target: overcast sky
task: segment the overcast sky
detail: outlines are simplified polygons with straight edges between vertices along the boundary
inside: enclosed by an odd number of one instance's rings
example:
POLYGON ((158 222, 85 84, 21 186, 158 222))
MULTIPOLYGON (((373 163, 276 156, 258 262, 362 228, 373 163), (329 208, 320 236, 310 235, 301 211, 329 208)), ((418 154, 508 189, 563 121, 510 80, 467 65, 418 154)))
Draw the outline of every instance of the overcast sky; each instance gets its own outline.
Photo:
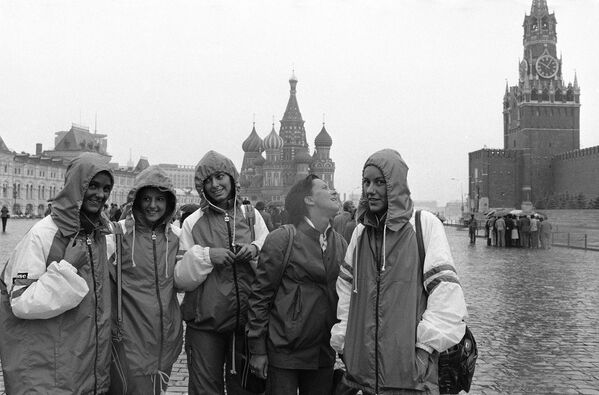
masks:
MULTIPOLYGON (((11 150, 33 153, 38 142, 46 149, 53 149, 55 132, 69 129, 73 121, 94 128, 96 113, 98 132, 108 134, 108 150, 116 162, 126 164, 131 149, 134 162, 146 155, 151 164, 164 163, 195 164, 211 148, 233 158, 239 169, 243 154, 241 143, 250 133, 255 113, 256 130, 263 139, 270 131, 274 115, 277 132, 289 95, 288 79, 293 68, 298 79, 297 95, 311 152, 325 114, 326 128, 333 139, 331 154, 336 164, 336 189, 349 193, 360 185, 362 164, 371 152, 387 147, 398 149, 410 167, 409 180, 414 200, 459 200, 461 186, 467 192, 468 152, 484 148, 503 148, 502 101, 506 80, 512 85, 517 81, 518 61, 522 56, 522 24, 525 13, 529 13, 532 0, 492 0, 284 1, 210 1, 65 1, 1 0, 0 9, 0 135, 11 150)), ((581 147, 599 145, 599 32, 597 0, 547 0, 557 19, 558 51, 562 53, 565 80, 572 81, 576 70, 581 88, 581 147)))

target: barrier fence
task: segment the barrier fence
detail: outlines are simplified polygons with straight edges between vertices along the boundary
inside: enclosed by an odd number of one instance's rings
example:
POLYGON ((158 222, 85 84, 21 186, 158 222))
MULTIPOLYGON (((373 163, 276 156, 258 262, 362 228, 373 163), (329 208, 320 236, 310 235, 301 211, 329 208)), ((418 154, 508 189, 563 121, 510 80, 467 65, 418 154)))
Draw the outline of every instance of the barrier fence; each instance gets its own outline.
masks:
MULTIPOLYGON (((588 250, 599 251, 599 238, 593 236, 586 233, 578 232, 574 232, 554 231, 551 235, 551 245, 553 246, 588 250)), ((467 232, 468 227, 458 221, 446 221, 444 225, 461 229, 467 232)), ((478 226, 476 233, 476 238, 485 238, 485 228, 478 226)))

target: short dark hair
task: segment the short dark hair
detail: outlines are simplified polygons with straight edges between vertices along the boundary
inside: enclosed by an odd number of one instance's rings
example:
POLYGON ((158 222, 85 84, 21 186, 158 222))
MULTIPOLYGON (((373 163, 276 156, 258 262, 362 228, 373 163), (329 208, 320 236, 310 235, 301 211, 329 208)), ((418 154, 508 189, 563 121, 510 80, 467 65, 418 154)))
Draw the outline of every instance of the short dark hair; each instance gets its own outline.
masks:
POLYGON ((255 208, 258 210, 264 210, 265 208, 265 203, 263 201, 259 201, 255 204, 255 208))
POLYGON ((291 224, 298 225, 304 217, 308 216, 308 211, 304 201, 305 196, 311 196, 312 192, 312 184, 314 179, 319 179, 319 177, 313 174, 309 174, 308 176, 300 180, 293 185, 287 195, 285 201, 285 209, 288 214, 289 221, 291 224))

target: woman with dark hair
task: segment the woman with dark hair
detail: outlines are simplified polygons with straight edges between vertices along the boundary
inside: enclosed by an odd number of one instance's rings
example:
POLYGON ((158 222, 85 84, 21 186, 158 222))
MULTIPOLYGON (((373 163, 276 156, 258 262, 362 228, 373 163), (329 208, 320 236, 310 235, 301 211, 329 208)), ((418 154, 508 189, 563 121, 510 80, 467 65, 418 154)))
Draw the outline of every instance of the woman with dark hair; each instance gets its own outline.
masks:
POLYGON ((110 340, 111 334, 110 311, 110 294, 106 235, 110 233, 110 225, 102 215, 102 209, 112 190, 114 178, 106 157, 93 153, 83 153, 71 161, 66 170, 64 187, 54 199, 52 213, 36 223, 16 246, 7 263, 3 257, 0 268, 0 352, 6 393, 12 394, 103 394, 109 389, 110 340))
POLYGON ((132 193, 132 206, 127 218, 118 222, 115 234, 122 234, 122 238, 115 237, 119 242, 118 250, 121 258, 120 272, 117 276, 118 266, 111 269, 113 301, 113 363, 111 367, 111 394, 145 395, 163 393, 167 388, 172 367, 181 352, 183 335, 183 328, 179 304, 174 286, 173 276, 179 240, 171 228, 171 219, 175 212, 176 195, 171 181, 164 170, 157 166, 150 166, 137 175, 132 193), (122 320, 117 314, 122 307, 122 320), (122 295, 120 305, 118 295, 122 295))
POLYGON ((247 301, 257 262, 257 257, 268 231, 260 213, 249 205, 243 204, 238 192, 238 172, 230 159, 214 151, 209 151, 200 161, 196 169, 195 184, 201 199, 200 208, 192 213, 184 222, 182 227, 180 247, 185 253, 175 269, 175 282, 179 288, 186 291, 182 306, 183 319, 187 322, 185 344, 189 373, 189 394, 223 394, 225 383, 222 379, 225 375, 227 395, 247 394, 241 385, 234 356, 235 350, 240 351, 244 350, 244 331, 247 313, 247 301), (226 363, 226 373, 222 369, 226 363))
POLYGON ((251 353, 251 368, 256 375, 268 379, 267 390, 272 394, 282 395, 301 394, 329 394, 332 386, 335 353, 330 344, 330 331, 336 320, 337 295, 334 286, 348 245, 343 238, 329 226, 338 209, 337 194, 323 181, 312 174, 295 184, 286 196, 285 207, 289 215, 289 220, 296 231, 292 241, 286 227, 279 228, 267 236, 260 254, 259 264, 249 300, 248 329, 249 348, 251 353), (290 241, 292 248, 288 262, 282 262, 290 241))

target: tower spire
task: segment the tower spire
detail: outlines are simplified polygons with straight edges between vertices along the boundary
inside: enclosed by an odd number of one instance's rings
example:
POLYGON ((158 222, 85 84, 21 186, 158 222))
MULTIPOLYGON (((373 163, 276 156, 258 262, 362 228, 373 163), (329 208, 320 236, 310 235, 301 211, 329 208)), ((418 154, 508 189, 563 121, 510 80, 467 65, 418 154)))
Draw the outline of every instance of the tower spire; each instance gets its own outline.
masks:
POLYGON ((531 15, 541 15, 548 14, 548 8, 546 0, 534 0, 532 1, 531 10, 531 15))

